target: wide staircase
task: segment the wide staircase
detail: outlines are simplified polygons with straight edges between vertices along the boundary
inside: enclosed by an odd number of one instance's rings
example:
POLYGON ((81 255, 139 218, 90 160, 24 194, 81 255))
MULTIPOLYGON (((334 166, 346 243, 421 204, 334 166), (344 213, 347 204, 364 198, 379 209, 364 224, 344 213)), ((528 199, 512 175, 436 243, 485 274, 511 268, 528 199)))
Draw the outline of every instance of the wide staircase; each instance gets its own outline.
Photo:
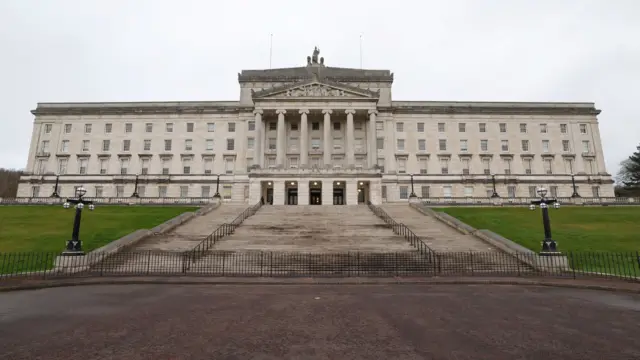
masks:
POLYGON ((192 263, 188 270, 195 273, 283 275, 308 274, 336 275, 357 272, 364 274, 393 271, 405 273, 413 271, 425 270, 429 262, 403 236, 395 234, 391 227, 378 217, 366 205, 352 206, 308 206, 263 206, 256 214, 249 218, 230 235, 222 238, 209 250, 192 263))

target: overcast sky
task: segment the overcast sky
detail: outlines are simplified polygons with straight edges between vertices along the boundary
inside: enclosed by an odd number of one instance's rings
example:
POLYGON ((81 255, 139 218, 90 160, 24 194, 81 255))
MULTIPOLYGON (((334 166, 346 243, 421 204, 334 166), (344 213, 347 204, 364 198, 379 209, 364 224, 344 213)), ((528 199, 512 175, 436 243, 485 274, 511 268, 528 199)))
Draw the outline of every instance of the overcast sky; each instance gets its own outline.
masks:
POLYGON ((269 33, 273 33, 272 67, 304 66, 315 45, 319 46, 327 66, 360 67, 359 39, 362 33, 364 68, 390 69, 395 73, 394 100, 565 101, 593 102, 603 111, 599 118, 608 172, 616 173, 619 162, 632 153, 640 141, 640 121, 637 110, 640 92, 640 0, 496 0, 388 1, 322 0, 256 1, 72 0, 0 0, 0 167, 23 168, 26 164, 33 119, 29 111, 39 102, 202 100, 238 100, 237 73, 243 69, 269 68, 269 33))

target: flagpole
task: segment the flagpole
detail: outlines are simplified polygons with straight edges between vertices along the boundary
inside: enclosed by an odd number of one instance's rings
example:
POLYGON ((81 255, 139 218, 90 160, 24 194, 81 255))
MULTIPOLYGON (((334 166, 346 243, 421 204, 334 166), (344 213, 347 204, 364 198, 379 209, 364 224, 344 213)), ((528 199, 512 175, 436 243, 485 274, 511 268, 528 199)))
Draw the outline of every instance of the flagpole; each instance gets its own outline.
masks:
POLYGON ((269 64, 269 69, 273 68, 272 67, 272 57, 273 39, 273 35, 271 32, 270 37, 270 47, 269 64))
POLYGON ((363 68, 362 61, 362 34, 360 34, 360 66, 361 70, 363 68))

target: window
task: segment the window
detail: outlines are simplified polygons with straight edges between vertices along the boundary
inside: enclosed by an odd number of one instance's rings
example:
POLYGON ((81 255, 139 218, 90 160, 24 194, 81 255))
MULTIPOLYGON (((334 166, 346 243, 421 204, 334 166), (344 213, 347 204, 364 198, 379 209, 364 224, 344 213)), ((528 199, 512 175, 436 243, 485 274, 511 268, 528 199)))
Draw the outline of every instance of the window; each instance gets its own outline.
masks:
POLYGON ((59 175, 63 175, 67 173, 68 163, 68 159, 66 158, 60 158, 58 162, 58 173, 59 175))
POLYGON ((290 158, 289 159, 289 167, 292 168, 298 168, 298 158, 296 157, 292 157, 290 158))
POLYGON ((466 123, 459 123, 459 132, 465 132, 466 130, 466 123))
POLYGON ((207 123, 207 131, 210 132, 214 132, 215 130, 215 123, 207 123))
POLYGON ((402 174, 406 173, 406 162, 407 162, 406 158, 399 158, 398 160, 397 158, 398 173, 402 174))
POLYGON ((522 123, 519 125, 520 129, 520 133, 527 133, 527 125, 526 123, 522 123))
POLYGON ((106 123, 104 128, 104 132, 107 133, 107 134, 112 132, 112 124, 110 123, 106 123))
POLYGON ((316 168, 320 166, 320 157, 318 157, 314 156, 310 158, 311 167, 316 168))
POLYGON ((202 186, 201 189, 201 196, 202 198, 206 198, 210 197, 210 186, 202 186))
POLYGON ((299 129, 298 123, 292 123, 294 122, 290 123, 291 132, 292 131, 298 131, 299 129))
POLYGON ((484 139, 482 141, 481 139, 480 145, 481 151, 488 151, 488 140, 484 139))
POLYGON ((387 197, 387 189, 385 185, 381 186, 381 197, 384 199, 388 198, 387 197))
POLYGON ((84 126, 84 130, 85 134, 87 134, 91 133, 92 129, 92 124, 85 124, 84 126))
POLYGON ((69 140, 63 140, 61 144, 61 152, 63 153, 67 153, 69 149, 69 140))
POLYGON ((419 139, 418 142, 418 150, 421 151, 426 151, 426 140, 424 139, 419 139))
POLYGON ((229 157, 225 159, 225 173, 228 174, 232 174, 234 171, 235 166, 235 162, 233 157, 229 157))
POLYGON ((511 198, 515 198, 516 196, 516 187, 514 186, 508 186, 507 189, 508 197, 511 198))
POLYGON ((511 173, 511 159, 504 159, 504 171, 505 175, 510 175, 511 173))
POLYGON ((272 131, 276 131, 277 129, 277 123, 275 122, 270 122, 269 125, 269 130, 272 131))
POLYGON ((289 148, 294 151, 297 151, 299 147, 299 141, 298 137, 290 137, 289 140, 289 148))
POLYGON ((228 132, 235 132, 235 122, 229 122, 228 125, 228 132))
POLYGON ((149 139, 145 140, 144 139, 143 146, 143 150, 146 151, 150 151, 151 149, 151 140, 149 139))
POLYGON ((171 139, 168 139, 164 140, 164 150, 167 151, 171 151, 172 149, 172 141, 171 139))
POLYGON ((147 175, 148 173, 150 163, 150 159, 148 158, 142 158, 141 161, 141 174, 143 175, 147 175))
POLYGON ((582 141, 583 148, 583 152, 585 153, 589 153, 591 150, 590 146, 590 142, 587 140, 583 140, 585 141, 582 141))
POLYGON ((430 187, 428 186, 421 186, 421 197, 424 198, 429 198, 430 196, 430 187))
POLYGON ((342 138, 338 137, 333 139, 333 149, 338 151, 342 150, 343 146, 343 142, 342 138))
POLYGON ((438 123, 438 132, 443 133, 445 132, 445 123, 438 123))
POLYGON ((508 140, 501 140, 501 150, 504 152, 508 152, 509 150, 509 144, 508 140))
POLYGON ((408 199, 408 186, 400 186, 399 189, 399 195, 400 199, 408 199))
POLYGON ((550 196, 553 198, 557 198, 557 188, 559 187, 555 186, 550 186, 550 196))
POLYGON ((213 159, 211 158, 205 158, 204 161, 204 174, 210 174, 212 173, 213 163, 213 159))
POLYGON ((579 124, 580 133, 583 134, 587 134, 587 124, 579 124))
POLYGON ((167 186, 161 185, 162 186, 158 186, 158 196, 161 198, 163 198, 167 196, 167 186))
POLYGON ((214 140, 212 139, 206 139, 205 142, 206 150, 208 151, 212 151, 214 148, 214 140))
POLYGON ((103 197, 103 187, 101 186, 95 186, 95 197, 99 197, 97 198, 103 197))
POLYGON ((529 140, 522 140, 521 143, 521 148, 523 152, 528 152, 529 150, 529 140))
POLYGON ((131 140, 126 139, 128 140, 123 140, 123 151, 125 152, 129 152, 130 150, 130 146, 131 140))
POLYGON ((596 174, 595 164, 593 160, 589 159, 586 162, 586 170, 587 170, 589 174, 596 174))
POLYGON ((382 121, 376 121, 376 130, 382 131, 383 129, 384 131, 384 122, 382 121))
POLYGON ((418 157, 419 168, 420 174, 427 174, 428 172, 428 158, 424 157, 420 157, 419 159, 418 157))
POLYGON ((357 122, 354 122, 354 130, 363 130, 363 125, 364 123, 359 121, 355 121, 357 122))
POLYGON ((397 150, 400 151, 404 151, 405 149, 405 140, 403 139, 397 139, 397 150))
POLYGON ((194 123, 186 123, 186 131, 189 132, 194 132, 194 123))
POLYGON ((102 151, 107 152, 110 150, 110 140, 103 140, 102 145, 102 151))
POLYGON ((227 144, 226 149, 229 151, 234 151, 235 149, 235 140, 233 139, 227 139, 227 144))
POLYGON ((80 158, 78 162, 78 173, 82 175, 87 174, 88 166, 88 159, 86 158, 80 158))
POLYGON ((383 150, 384 148, 384 138, 377 138, 376 141, 376 148, 379 150, 383 150))
POLYGON ((126 123, 125 126, 125 132, 127 133, 131 133, 132 131, 132 123, 126 123))
POLYGON ((129 159, 130 158, 121 158, 120 161, 120 174, 125 175, 128 173, 129 159))
POLYGON ((43 153, 49 153, 49 146, 50 142, 48 140, 44 140, 41 142, 41 146, 40 151, 43 153))
POLYGON ((460 140, 460 151, 463 152, 467 152, 468 150, 468 141, 469 140, 464 139, 460 140))
POLYGON ((165 126, 165 131, 168 132, 173 132, 173 123, 166 123, 165 126))
POLYGON ((312 122, 312 131, 319 131, 320 129, 320 123, 318 122, 312 122))
POLYGON ((89 151, 90 147, 90 140, 83 140, 82 143, 82 151, 89 151))
POLYGON ((276 150, 276 138, 269 138, 268 141, 268 149, 271 150, 276 150))
POLYGON ((507 131, 507 127, 506 123, 500 123, 499 125, 499 129, 501 133, 506 133, 507 131))
POLYGON ((137 188, 138 196, 141 197, 145 197, 146 189, 146 187, 142 185, 138 185, 138 190, 137 188))
POLYGON ((566 134, 567 132, 567 124, 560 124, 560 129, 561 133, 566 134))
POLYGON ((564 152, 569 152, 570 150, 570 145, 569 140, 562 140, 562 147, 564 152))
POLYGON ((592 196, 595 198, 599 198, 600 196, 599 186, 594 186, 590 189, 592 189, 592 196))
POLYGON ((399 132, 404 132, 404 123, 402 122, 397 122, 396 125, 396 131, 399 132))
POLYGON ((548 153, 550 148, 550 144, 549 140, 542 140, 542 148, 543 152, 548 153))
POLYGON ((185 139, 185 144, 184 142, 185 147, 185 151, 191 151, 192 149, 192 139, 185 139))
POLYGON ((470 173, 470 161, 468 158, 464 158, 460 161, 462 161, 462 174, 465 175, 469 175, 470 173))
POLYGON ((479 123, 479 132, 484 132, 482 133, 486 132, 486 123, 479 123))
POLYGON ((545 173, 548 175, 554 174, 553 173, 552 164, 552 160, 550 159, 544 159, 543 161, 545 173))
POLYGON ((464 196, 467 197, 473 197, 474 189, 472 186, 465 186, 464 189, 464 196))
POLYGON ((447 197, 448 198, 452 197, 452 187, 450 186, 444 186, 443 189, 443 197, 447 197))
POLYGON ((449 172, 449 159, 447 158, 442 158, 440 159, 441 173, 444 174, 448 174, 449 172))
POLYGON ((248 139, 247 137, 247 149, 249 150, 253 150, 255 146, 255 139, 253 137, 249 137, 248 139))
POLYGON ((357 151, 363 151, 364 149, 364 139, 360 137, 354 139, 354 149, 357 151))
POLYGON ((525 174, 529 175, 532 174, 532 160, 530 159, 524 159, 523 162, 525 170, 525 174))
POLYGON ((542 123, 541 125, 540 123, 540 132, 542 133, 546 133, 548 132, 548 128, 546 123, 542 123))
POLYGON ((248 121, 248 131, 255 131, 255 121, 248 121))
POLYGON ((491 174, 490 163, 490 159, 488 158, 482 158, 483 172, 485 175, 489 175, 491 174))
POLYGON ((311 149, 315 151, 319 150, 321 146, 321 139, 319 138, 312 138, 311 141, 311 149))
POLYGON ((145 132, 150 133, 153 131, 153 124, 151 123, 146 123, 145 126, 145 132))
POLYGON ((99 159, 100 170, 100 174, 102 174, 103 175, 108 173, 108 158, 103 158, 99 159))
POLYGON ((528 187, 529 197, 538 197, 537 192, 537 187, 535 186, 530 186, 528 187))
POLYGON ((230 200, 232 197, 232 185, 224 185, 223 188, 223 199, 228 200, 230 200))
POLYGON ((116 197, 123 197, 124 195, 124 186, 120 185, 119 185, 117 186, 116 187, 116 197))
POLYGON ((574 172, 574 160, 572 159, 565 159, 565 172, 568 174, 573 174, 574 172))
POLYGON ((37 166, 35 170, 36 174, 45 174, 47 171, 47 160, 43 159, 39 159, 37 163, 37 166))
POLYGON ((418 122, 417 125, 417 132, 424 132, 424 122, 418 122))
POLYGON ((52 131, 52 124, 45 124, 44 126, 44 130, 45 134, 50 134, 52 131))
POLYGON ((439 139, 439 150, 442 151, 446 151, 447 149, 447 140, 445 139, 439 139))
POLYGON ((169 175, 170 173, 170 159, 168 158, 161 158, 161 161, 162 175, 169 175))
MULTIPOLYGON (((64 132, 68 134, 69 133, 71 133, 72 128, 72 124, 65 124, 64 127, 64 132)), ((110 125, 112 124, 108 124, 106 125, 110 125)))
POLYGON ((190 174, 191 172, 191 158, 183 158, 182 162, 183 170, 183 174, 190 174))
POLYGON ((40 187, 38 186, 32 186, 31 196, 36 198, 39 197, 40 193, 40 187))

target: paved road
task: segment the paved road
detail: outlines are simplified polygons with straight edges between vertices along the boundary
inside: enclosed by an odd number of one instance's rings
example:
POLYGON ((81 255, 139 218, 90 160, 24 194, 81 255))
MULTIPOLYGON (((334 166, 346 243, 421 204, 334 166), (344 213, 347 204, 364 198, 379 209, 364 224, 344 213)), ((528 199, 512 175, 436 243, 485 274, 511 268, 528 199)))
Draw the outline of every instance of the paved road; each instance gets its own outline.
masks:
POLYGON ((640 295, 599 291, 526 286, 487 285, 108 285, 44 289, 18 292, 0 293, 0 358, 8 359, 365 359, 640 359, 640 344, 637 340, 640 321, 640 295))

